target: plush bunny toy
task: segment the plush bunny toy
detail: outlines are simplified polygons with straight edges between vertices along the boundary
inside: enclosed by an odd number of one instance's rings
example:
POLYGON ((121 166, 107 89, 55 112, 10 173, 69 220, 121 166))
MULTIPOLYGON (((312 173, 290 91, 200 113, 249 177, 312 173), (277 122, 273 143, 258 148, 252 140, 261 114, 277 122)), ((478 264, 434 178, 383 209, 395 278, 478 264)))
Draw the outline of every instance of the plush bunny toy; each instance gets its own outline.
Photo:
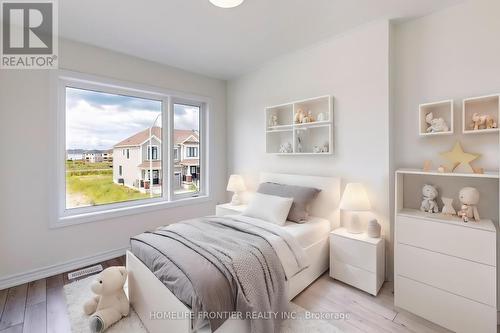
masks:
POLYGON ((96 295, 84 304, 84 310, 85 314, 90 315, 90 326, 91 332, 96 333, 102 332, 125 316, 129 315, 129 302, 123 288, 127 278, 127 272, 126 267, 110 267, 106 269, 98 275, 96 280, 91 284, 91 289, 96 295))
POLYGON ((465 187, 460 190, 459 194, 459 198, 462 205, 461 210, 457 213, 462 218, 464 222, 469 222, 469 220, 473 218, 477 222, 481 221, 478 212, 477 205, 479 202, 480 195, 478 189, 470 187, 465 187))
POLYGON ((438 213, 439 209, 436 200, 438 193, 437 189, 434 186, 430 185, 424 185, 422 189, 423 200, 422 201, 420 209, 421 211, 433 213, 438 213))

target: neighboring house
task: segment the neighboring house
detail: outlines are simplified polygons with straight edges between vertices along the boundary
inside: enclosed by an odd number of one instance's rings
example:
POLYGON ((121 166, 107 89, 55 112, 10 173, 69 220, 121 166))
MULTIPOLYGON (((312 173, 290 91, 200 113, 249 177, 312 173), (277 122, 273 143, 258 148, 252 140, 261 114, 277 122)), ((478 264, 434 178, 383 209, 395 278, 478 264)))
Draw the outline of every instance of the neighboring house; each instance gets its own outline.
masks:
POLYGON ((191 184, 199 185, 200 172, 199 153, 199 135, 197 131, 189 130, 174 130, 174 188, 179 189, 187 187, 191 184))
POLYGON ((99 151, 88 151, 83 154, 83 158, 86 162, 93 163, 103 162, 103 153, 99 151))
POLYGON ((111 149, 106 151, 105 150, 102 154, 103 160, 105 162, 112 162, 113 160, 113 150, 111 149))
POLYGON ((81 153, 69 153, 68 151, 66 158, 69 161, 79 161, 83 160, 83 154, 81 153))
MULTIPOLYGON (((116 144, 113 148, 113 182, 139 190, 142 192, 148 192, 151 187, 154 193, 159 193, 161 189, 162 179, 161 140, 161 128, 155 126, 151 132, 151 141, 148 128, 116 144), (149 172, 152 166, 152 177, 149 172), (152 178, 152 186, 150 182, 152 178)), ((175 189, 186 188, 193 184, 197 184, 199 177, 199 147, 198 134, 193 131, 183 131, 175 130, 174 135, 175 148, 174 149, 175 168, 175 189)))

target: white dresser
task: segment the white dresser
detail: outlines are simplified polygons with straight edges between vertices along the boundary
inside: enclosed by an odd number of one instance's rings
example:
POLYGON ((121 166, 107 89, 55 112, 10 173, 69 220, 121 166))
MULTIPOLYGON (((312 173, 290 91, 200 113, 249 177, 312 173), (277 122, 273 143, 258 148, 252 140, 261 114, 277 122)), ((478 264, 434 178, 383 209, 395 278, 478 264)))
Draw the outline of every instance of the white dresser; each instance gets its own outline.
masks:
POLYGON ((496 230, 491 220, 483 220, 478 223, 473 222, 463 223, 457 218, 403 209, 396 214, 395 233, 395 305, 409 311, 456 332, 497 332, 497 318, 496 301, 497 293, 496 270, 496 230))
POLYGON ((383 238, 372 238, 364 234, 354 234, 350 233, 344 228, 340 228, 330 232, 330 276, 335 279, 351 285, 376 296, 384 281, 385 275, 385 247, 383 238))

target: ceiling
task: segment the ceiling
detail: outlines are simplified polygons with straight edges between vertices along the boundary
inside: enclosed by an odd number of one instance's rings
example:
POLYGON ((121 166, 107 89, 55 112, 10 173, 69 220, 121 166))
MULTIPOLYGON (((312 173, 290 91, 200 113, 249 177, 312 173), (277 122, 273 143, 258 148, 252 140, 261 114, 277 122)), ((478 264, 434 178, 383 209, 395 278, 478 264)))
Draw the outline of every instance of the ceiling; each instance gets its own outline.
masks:
POLYGON ((231 9, 221 9, 210 4, 208 0, 151 0, 147 1, 127 0, 59 0, 60 33, 62 37, 82 42, 213 77, 227 79, 243 74, 278 56, 314 43, 352 28, 381 18, 402 19, 417 17, 462 2, 462 0, 246 0, 241 6, 231 9))

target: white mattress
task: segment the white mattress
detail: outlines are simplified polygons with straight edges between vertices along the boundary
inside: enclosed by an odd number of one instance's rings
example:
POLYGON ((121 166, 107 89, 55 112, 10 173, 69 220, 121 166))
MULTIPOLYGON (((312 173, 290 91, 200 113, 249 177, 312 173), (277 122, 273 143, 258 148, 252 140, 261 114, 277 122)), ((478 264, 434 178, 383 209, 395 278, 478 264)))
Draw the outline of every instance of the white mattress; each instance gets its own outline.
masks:
POLYGON ((329 234, 331 230, 331 226, 330 221, 322 218, 316 217, 309 217, 308 222, 301 224, 287 221, 283 227, 285 229, 292 235, 297 239, 301 247, 305 249, 321 240, 325 239, 329 234))

